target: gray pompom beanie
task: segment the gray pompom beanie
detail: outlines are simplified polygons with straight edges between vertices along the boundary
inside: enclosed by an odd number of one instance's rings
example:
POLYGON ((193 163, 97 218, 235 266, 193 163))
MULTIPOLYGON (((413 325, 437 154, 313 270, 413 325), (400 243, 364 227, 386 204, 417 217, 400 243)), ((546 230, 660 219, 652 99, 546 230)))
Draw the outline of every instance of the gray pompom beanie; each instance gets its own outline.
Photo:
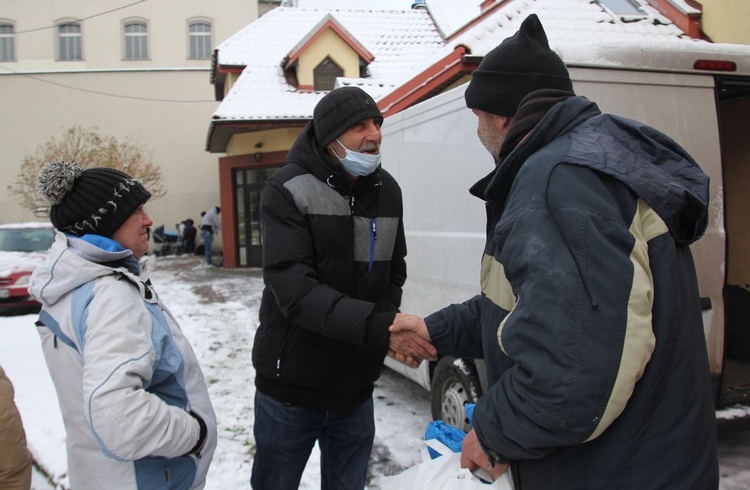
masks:
POLYGON ((370 117, 383 121, 383 116, 373 98, 359 87, 348 86, 332 90, 321 99, 313 110, 313 126, 317 141, 323 148, 356 123, 370 117))
POLYGON ((486 55, 473 75, 465 93, 465 100, 467 107, 501 116, 510 117, 515 115, 521 100, 531 92, 541 89, 556 89, 573 92, 572 83, 564 63, 556 53, 550 49, 545 31, 536 14, 531 14, 522 23, 517 33, 503 41, 486 55))
POLYGON ((58 158, 46 164, 41 170, 37 179, 36 190, 51 204, 50 219, 55 228, 66 233, 78 236, 89 234, 111 237, 133 213, 152 196, 139 181, 118 170, 107 168, 94 168, 84 169, 73 161, 66 162, 58 158))

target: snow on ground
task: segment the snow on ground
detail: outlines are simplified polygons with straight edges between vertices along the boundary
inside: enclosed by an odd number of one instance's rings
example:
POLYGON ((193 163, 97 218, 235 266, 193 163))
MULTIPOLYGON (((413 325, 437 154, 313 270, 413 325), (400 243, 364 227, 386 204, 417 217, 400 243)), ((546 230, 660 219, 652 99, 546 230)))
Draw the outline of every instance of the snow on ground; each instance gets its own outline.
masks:
MULTIPOLYGON (((158 293, 177 319, 197 354, 205 375, 218 420, 219 442, 207 479, 206 490, 223 490, 233 488, 248 488, 254 452, 253 423, 254 373, 251 362, 251 347, 257 323, 258 309, 263 284, 259 272, 245 269, 205 269, 199 257, 168 258, 160 258, 150 275, 158 293)), ((16 401, 23 418, 31 451, 42 470, 62 489, 68 488, 66 475, 65 434, 53 386, 46 368, 34 323, 37 315, 0 317, 0 362, 15 386, 16 401)), ((420 446, 429 419, 429 396, 423 389, 387 370, 378 382, 375 395, 376 439, 371 462, 371 481, 384 474, 392 474, 421 461, 420 446)), ((320 489, 319 454, 316 448, 303 475, 302 489, 320 489)), ((44 490, 51 488, 40 474, 35 474, 33 490, 44 490)))
MULTIPOLYGON (((150 274, 156 289, 179 322, 193 345, 204 371, 218 419, 219 442, 207 481, 206 490, 248 488, 254 451, 252 432, 253 422, 254 371, 251 362, 251 347, 256 327, 262 280, 258 271, 245 269, 205 269, 197 256, 176 258, 161 258, 150 274)), ((64 443, 65 435, 54 391, 41 351, 34 325, 36 314, 16 316, 0 317, 0 362, 14 384, 17 404, 24 421, 30 448, 40 469, 35 471, 32 490, 51 490, 56 489, 44 477, 50 475, 59 490, 68 488, 64 443)), ((413 383, 386 369, 377 384, 375 394, 376 439, 370 466, 370 482, 374 484, 380 476, 394 474, 421 461, 420 452, 425 429, 430 420, 429 394, 413 383)), ((721 490, 750 489, 750 431, 720 436, 721 490)), ((320 487, 319 453, 315 450, 308 464, 300 488, 312 490, 320 487)))

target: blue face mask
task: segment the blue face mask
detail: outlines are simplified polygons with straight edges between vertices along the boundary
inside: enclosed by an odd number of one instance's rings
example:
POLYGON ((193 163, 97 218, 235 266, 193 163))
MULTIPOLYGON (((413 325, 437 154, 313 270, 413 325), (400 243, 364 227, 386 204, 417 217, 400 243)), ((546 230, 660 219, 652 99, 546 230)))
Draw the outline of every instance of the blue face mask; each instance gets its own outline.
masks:
POLYGON ((374 172, 381 163, 381 156, 380 152, 376 154, 361 153, 352 151, 348 149, 336 138, 336 142, 344 148, 345 152, 345 157, 343 158, 337 156, 340 162, 349 173, 356 176, 367 176, 374 172))

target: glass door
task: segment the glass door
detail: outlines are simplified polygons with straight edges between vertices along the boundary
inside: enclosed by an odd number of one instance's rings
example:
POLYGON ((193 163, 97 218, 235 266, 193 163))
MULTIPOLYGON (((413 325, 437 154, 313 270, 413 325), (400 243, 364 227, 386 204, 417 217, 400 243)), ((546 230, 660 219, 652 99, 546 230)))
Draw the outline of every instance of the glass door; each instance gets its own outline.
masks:
POLYGON ((237 243, 238 249, 237 254, 239 267, 262 267, 262 239, 259 213, 261 189, 266 182, 279 168, 255 168, 253 169, 239 169, 235 171, 235 188, 237 225, 237 243))

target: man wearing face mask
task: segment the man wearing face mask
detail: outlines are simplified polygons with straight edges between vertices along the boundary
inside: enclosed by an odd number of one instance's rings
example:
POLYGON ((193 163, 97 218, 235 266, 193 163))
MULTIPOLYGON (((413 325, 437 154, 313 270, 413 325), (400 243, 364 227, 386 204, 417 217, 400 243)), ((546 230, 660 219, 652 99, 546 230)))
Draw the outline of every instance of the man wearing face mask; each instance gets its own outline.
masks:
POLYGON ((375 432, 372 393, 388 351, 413 355, 415 362, 435 358, 435 348, 412 332, 388 333, 401 302, 401 289, 406 277, 406 248, 402 219, 402 190, 390 174, 380 167, 381 125, 383 118, 373 98, 357 87, 343 87, 328 93, 315 107, 312 121, 308 123, 290 150, 285 164, 263 187, 260 215, 264 248, 264 289, 253 350, 256 390, 254 431, 256 450, 251 482, 254 489, 297 489, 307 460, 317 440, 321 451, 321 485, 323 489, 363 489, 375 432))

